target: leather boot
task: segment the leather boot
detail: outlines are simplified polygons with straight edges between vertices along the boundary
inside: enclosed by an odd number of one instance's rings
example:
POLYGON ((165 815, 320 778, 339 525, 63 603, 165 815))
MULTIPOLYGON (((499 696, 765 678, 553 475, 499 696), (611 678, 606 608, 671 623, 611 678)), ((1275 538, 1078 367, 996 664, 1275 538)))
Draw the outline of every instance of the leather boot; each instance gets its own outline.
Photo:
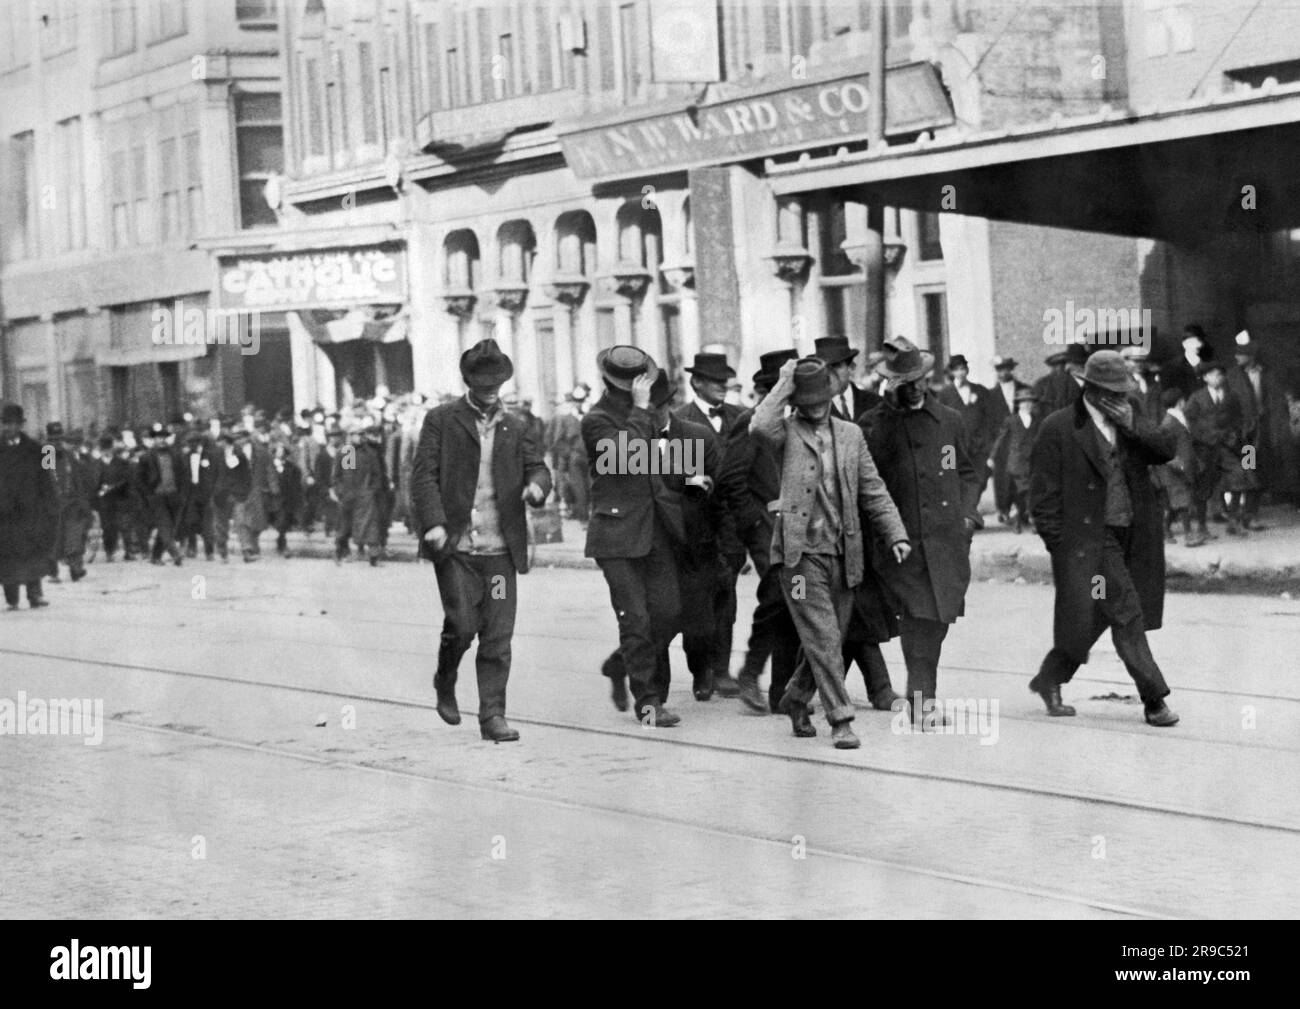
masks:
POLYGON ((1038 693, 1045 703, 1049 716, 1058 717, 1074 716, 1076 712, 1075 707, 1064 704, 1061 694, 1059 684, 1046 682, 1040 673, 1029 682, 1029 690, 1038 693))

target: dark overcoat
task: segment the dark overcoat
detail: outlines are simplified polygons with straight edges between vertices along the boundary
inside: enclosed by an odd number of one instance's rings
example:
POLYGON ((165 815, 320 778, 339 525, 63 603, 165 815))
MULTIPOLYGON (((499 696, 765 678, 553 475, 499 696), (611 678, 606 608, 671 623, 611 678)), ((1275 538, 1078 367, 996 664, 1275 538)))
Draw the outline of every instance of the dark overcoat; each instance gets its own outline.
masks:
POLYGON ((12 446, 0 443, 0 584, 18 584, 36 581, 48 573, 50 553, 54 546, 58 522, 58 499, 52 472, 44 467, 41 446, 25 435, 20 435, 18 443, 12 446))
MULTIPOLYGON (((411 479, 411 498, 423 556, 437 561, 456 548, 457 541, 469 531, 482 452, 475 411, 464 396, 430 410, 422 426, 411 479), (432 527, 445 526, 449 541, 441 554, 422 538, 432 527)), ((552 488, 551 474, 543 459, 542 448, 527 424, 505 411, 493 434, 492 475, 497 498, 497 514, 509 557, 520 574, 528 571, 527 526, 523 494, 527 484, 535 484, 548 496, 552 488)))
MULTIPOLYGON (((1051 554, 1055 590, 1054 645, 1074 661, 1085 664, 1101 615, 1094 597, 1094 578, 1100 575, 1105 538, 1106 466, 1098 440, 1100 436, 1080 397, 1073 409, 1058 411, 1044 421, 1031 457, 1030 509, 1035 527, 1051 554)), ((1158 629, 1162 623, 1165 576, 1163 513, 1149 470, 1174 458, 1172 440, 1141 412, 1135 398, 1130 400, 1134 407, 1133 432, 1119 432, 1123 469, 1132 507, 1131 537, 1126 561, 1141 607, 1146 629, 1158 629)))
POLYGON ((967 450, 961 416, 943 405, 928 391, 921 409, 900 411, 888 398, 860 419, 871 455, 906 528, 913 551, 901 565, 894 561, 888 545, 875 538, 872 543, 872 564, 898 614, 950 623, 964 614, 964 599, 971 575, 969 556, 971 534, 966 527, 968 517, 976 527, 983 525, 977 510, 982 484, 967 450))

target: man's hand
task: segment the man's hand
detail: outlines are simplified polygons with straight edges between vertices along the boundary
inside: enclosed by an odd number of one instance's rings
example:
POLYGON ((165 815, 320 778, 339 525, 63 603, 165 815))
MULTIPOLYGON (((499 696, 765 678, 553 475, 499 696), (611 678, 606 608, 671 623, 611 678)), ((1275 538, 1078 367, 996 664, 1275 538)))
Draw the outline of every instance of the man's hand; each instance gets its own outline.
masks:
POLYGON ((1132 429, 1134 417, 1132 404, 1126 398, 1109 396, 1102 399, 1099 407, 1102 412, 1113 421, 1118 428, 1127 431, 1132 429))
POLYGON ((912 551, 911 544, 907 541, 899 541, 892 545, 891 550, 895 559, 896 563, 901 564, 905 561, 912 551))
POLYGON ((536 483, 530 482, 523 491, 522 498, 525 503, 538 507, 542 505, 545 499, 545 493, 536 483))
POLYGON ((650 391, 654 380, 644 373, 635 377, 632 382, 631 389, 632 398, 634 408, 647 409, 650 404, 650 391))
POLYGON ((798 359, 791 359, 783 364, 780 369, 778 375, 778 380, 785 378, 791 379, 798 364, 798 359))
POLYGON ((427 542, 436 550, 442 550, 445 546, 448 539, 447 532, 444 526, 441 525, 430 528, 425 534, 423 538, 427 542))

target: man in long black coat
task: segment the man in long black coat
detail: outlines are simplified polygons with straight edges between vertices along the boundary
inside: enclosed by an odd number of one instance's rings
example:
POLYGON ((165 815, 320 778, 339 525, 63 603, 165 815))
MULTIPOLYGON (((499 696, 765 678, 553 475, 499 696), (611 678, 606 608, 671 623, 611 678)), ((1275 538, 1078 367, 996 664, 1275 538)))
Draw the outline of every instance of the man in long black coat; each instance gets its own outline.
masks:
POLYGON ((942 405, 924 383, 935 359, 900 336, 884 344, 885 358, 877 367, 890 383, 884 401, 861 419, 869 451, 903 521, 914 550, 901 564, 889 563, 887 545, 873 540, 873 564, 898 620, 899 633, 907 671, 907 698, 914 719, 925 729, 933 724, 929 710, 936 696, 938 663, 949 626, 964 614, 964 599, 971 575, 969 556, 971 536, 982 523, 977 509, 983 481, 967 451, 965 429, 957 412, 942 405))
POLYGON ((553 487, 541 450, 529 428, 502 408, 500 386, 513 375, 513 365, 494 340, 485 339, 463 353, 459 364, 467 395, 430 410, 424 421, 412 474, 412 505, 422 542, 422 553, 433 561, 445 618, 434 681, 439 716, 450 725, 459 724, 460 716, 454 692, 460 660, 475 639, 481 737, 496 742, 516 741, 520 734, 505 721, 506 693, 517 604, 517 574, 528 571, 525 503, 540 508, 553 487))
POLYGON ((20 406, 6 405, 0 413, 0 580, 8 610, 18 609, 21 588, 25 585, 29 604, 33 609, 48 605, 42 594, 41 579, 48 571, 50 552, 54 545, 58 519, 58 503, 52 471, 44 466, 41 446, 21 431, 25 417, 20 406))
POLYGON ((1055 588, 1054 643, 1029 687, 1043 698, 1050 716, 1071 716, 1076 710, 1062 702, 1060 689, 1088 659, 1089 649, 1109 625, 1116 650, 1139 689, 1148 723, 1162 727, 1176 724, 1179 718, 1164 703, 1169 689, 1151 653, 1145 632, 1161 627, 1164 589, 1164 538, 1162 512, 1149 469, 1172 460, 1175 450, 1169 439, 1138 407, 1132 395, 1135 387, 1120 354, 1105 349, 1091 355, 1083 372, 1084 392, 1073 409, 1058 411, 1045 421, 1032 451, 1030 505, 1035 527, 1051 554, 1055 588))

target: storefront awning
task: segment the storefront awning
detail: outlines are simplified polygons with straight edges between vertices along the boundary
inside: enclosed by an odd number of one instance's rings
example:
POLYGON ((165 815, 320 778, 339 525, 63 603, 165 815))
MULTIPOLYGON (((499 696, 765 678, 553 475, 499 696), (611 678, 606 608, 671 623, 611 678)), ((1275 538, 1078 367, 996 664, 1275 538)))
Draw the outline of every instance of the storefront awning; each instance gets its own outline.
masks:
POLYGON ((146 364, 176 362, 204 357, 208 349, 208 345, 195 343, 159 344, 149 343, 125 347, 100 349, 96 351, 94 359, 98 367, 132 367, 146 364))
POLYGON ((911 209, 951 212, 996 220, 1178 241, 1195 241, 1233 230, 1272 231, 1300 225, 1300 84, 1260 89, 1143 112, 1101 110, 1097 115, 984 134, 951 133, 880 151, 782 162, 767 160, 767 182, 780 194, 836 189, 854 190, 862 200, 911 209))

